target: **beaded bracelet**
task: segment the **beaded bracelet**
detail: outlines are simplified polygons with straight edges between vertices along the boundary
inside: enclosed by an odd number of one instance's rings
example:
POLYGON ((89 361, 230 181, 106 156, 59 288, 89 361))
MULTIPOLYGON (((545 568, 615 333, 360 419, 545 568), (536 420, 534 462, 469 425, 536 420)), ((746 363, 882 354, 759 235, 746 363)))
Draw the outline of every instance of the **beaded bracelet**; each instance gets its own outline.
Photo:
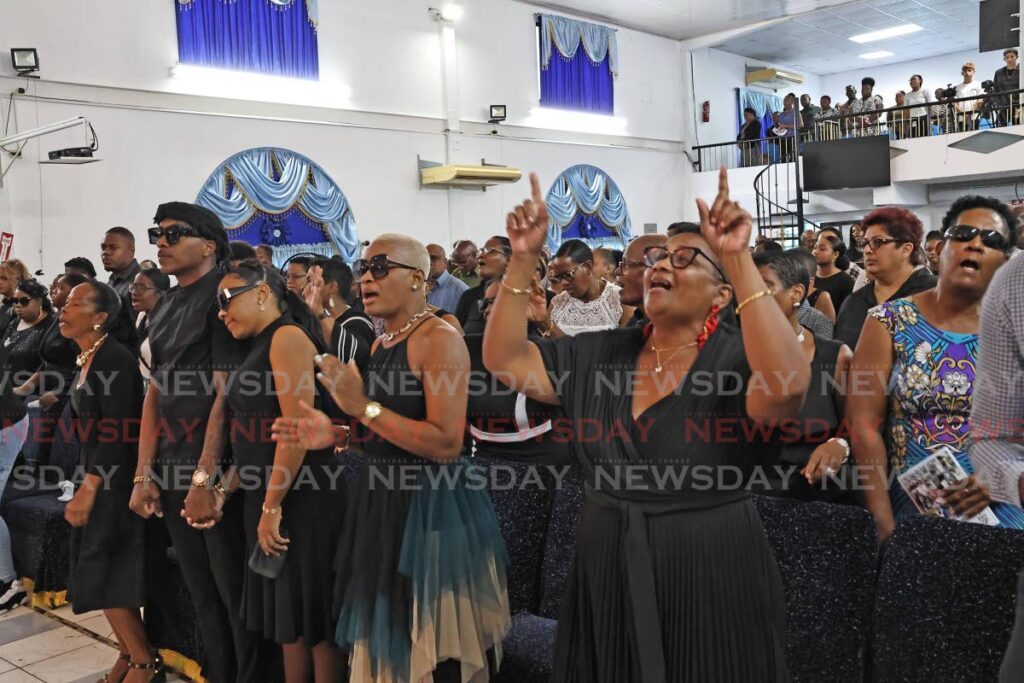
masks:
POLYGON ((263 514, 269 515, 270 516, 277 515, 281 513, 282 509, 281 507, 271 508, 267 508, 264 503, 262 506, 261 504, 263 514))

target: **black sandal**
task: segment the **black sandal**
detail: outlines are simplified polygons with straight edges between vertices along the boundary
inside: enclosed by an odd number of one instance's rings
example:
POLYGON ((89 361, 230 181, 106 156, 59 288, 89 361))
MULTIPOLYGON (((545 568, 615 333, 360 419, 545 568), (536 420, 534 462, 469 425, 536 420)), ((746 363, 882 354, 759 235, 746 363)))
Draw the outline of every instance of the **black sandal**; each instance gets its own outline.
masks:
POLYGON ((118 658, 119 661, 125 661, 129 662, 129 669, 126 669, 124 673, 122 673, 120 677, 115 680, 110 677, 110 673, 105 674, 97 683, 121 683, 127 675, 130 668, 130 655, 126 654, 120 654, 118 658))
POLYGON ((129 669, 138 670, 149 670, 154 672, 148 683, 166 683, 166 672, 164 663, 161 657, 157 654, 152 662, 143 664, 132 662, 129 663, 129 669))

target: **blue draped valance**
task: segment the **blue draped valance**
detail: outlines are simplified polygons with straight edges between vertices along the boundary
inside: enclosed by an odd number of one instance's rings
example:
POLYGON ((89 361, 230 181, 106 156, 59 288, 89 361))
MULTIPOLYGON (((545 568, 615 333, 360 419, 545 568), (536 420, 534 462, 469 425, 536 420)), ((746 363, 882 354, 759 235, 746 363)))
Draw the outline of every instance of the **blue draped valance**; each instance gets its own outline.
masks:
POLYGON ((630 219, 625 200, 615 182, 601 169, 588 165, 576 165, 564 171, 555 181, 546 197, 549 216, 548 246, 554 254, 563 241, 572 238, 582 239, 593 247, 608 246, 623 249, 632 236, 630 219))
POLYGON ((317 27, 318 23, 318 0, 175 0, 179 63, 256 72, 282 76, 316 80, 319 76, 317 27))
POLYGON ((607 69, 614 76, 618 76, 618 60, 616 36, 616 29, 555 15, 536 14, 541 32, 541 69, 549 68, 554 48, 562 57, 572 60, 581 44, 586 54, 594 64, 600 64, 607 59, 607 69))
POLYGON ((274 261, 279 264, 292 254, 308 251, 328 256, 338 253, 349 263, 359 257, 360 242, 354 217, 345 195, 332 179, 316 164, 304 156, 285 149, 263 147, 246 150, 226 159, 208 178, 197 196, 196 203, 210 209, 220 217, 231 239, 243 240, 251 244, 268 243, 275 247, 274 261))

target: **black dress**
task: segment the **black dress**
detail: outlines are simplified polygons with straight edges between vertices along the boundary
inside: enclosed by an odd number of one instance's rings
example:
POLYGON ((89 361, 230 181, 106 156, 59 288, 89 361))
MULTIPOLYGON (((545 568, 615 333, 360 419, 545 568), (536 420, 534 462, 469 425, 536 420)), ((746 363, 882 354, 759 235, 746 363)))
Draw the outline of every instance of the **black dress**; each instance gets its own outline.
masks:
POLYGON ((625 329, 581 335, 538 345, 548 373, 556 373, 559 398, 570 419, 603 428, 573 443, 587 483, 574 560, 562 607, 556 643, 553 681, 589 683, 676 683, 686 681, 788 681, 785 659, 786 612, 780 576, 758 514, 741 483, 754 466, 778 457, 772 435, 744 434, 744 427, 753 427, 745 411, 745 387, 750 375, 739 331, 720 326, 704 346, 678 390, 652 405, 635 421, 631 414, 631 374, 646 338, 640 329, 625 329))
POLYGON ((110 483, 98 490, 88 523, 84 527, 72 528, 68 596, 75 613, 114 608, 142 608, 144 600, 145 521, 128 508, 137 460, 138 432, 143 400, 141 375, 138 370, 138 359, 121 344, 108 337, 96 352, 82 386, 73 385, 70 398, 80 442, 79 466, 85 474, 97 474, 110 483))
POLYGON ((9 323, 2 343, 6 350, 9 365, 16 388, 28 380, 40 368, 40 349, 43 336, 51 322, 45 319, 28 328, 18 330, 21 319, 16 316, 9 323))
POLYGON ((855 283, 854 279, 848 274, 844 272, 839 272, 834 275, 826 278, 820 277, 816 277, 814 281, 816 291, 810 296, 814 298, 809 302, 814 306, 821 292, 828 292, 832 301, 835 310, 838 312, 846 298, 852 293, 855 283))
MULTIPOLYGON (((290 539, 283 568, 275 579, 266 578, 247 568, 245 572, 241 612, 247 628, 281 644, 289 644, 300 640, 310 647, 331 639, 333 628, 330 599, 333 582, 332 566, 344 505, 340 463, 330 448, 307 452, 290 490, 282 503, 281 534, 290 539)), ((281 414, 270 363, 270 348, 275 332, 285 326, 295 324, 279 318, 251 340, 248 356, 238 369, 228 389, 228 405, 231 415, 230 429, 232 450, 242 483, 247 559, 258 545, 257 530, 277 444, 270 439, 270 426, 281 414)), ((314 407, 325 409, 318 389, 314 407)), ((314 369, 311 361, 309 376, 294 381, 312 381, 314 369)))
POLYGON ((811 486, 800 472, 807 464, 814 450, 835 436, 842 436, 835 394, 835 370, 843 343, 815 336, 815 349, 811 364, 811 383, 799 419, 799 427, 792 428, 783 437, 784 445, 777 466, 764 468, 763 486, 756 487, 755 492, 803 500, 818 500, 836 502, 846 497, 845 486, 835 483, 850 474, 845 467, 834 479, 826 478, 811 486))

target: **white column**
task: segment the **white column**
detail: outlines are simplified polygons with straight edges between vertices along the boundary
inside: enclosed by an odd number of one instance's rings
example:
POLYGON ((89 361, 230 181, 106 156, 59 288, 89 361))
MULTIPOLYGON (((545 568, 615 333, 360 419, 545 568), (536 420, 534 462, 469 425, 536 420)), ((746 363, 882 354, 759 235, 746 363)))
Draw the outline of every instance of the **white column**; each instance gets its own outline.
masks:
POLYGON ((457 50, 456 37, 454 27, 449 23, 441 21, 440 29, 442 60, 443 103, 448 132, 460 132, 460 95, 457 50))

